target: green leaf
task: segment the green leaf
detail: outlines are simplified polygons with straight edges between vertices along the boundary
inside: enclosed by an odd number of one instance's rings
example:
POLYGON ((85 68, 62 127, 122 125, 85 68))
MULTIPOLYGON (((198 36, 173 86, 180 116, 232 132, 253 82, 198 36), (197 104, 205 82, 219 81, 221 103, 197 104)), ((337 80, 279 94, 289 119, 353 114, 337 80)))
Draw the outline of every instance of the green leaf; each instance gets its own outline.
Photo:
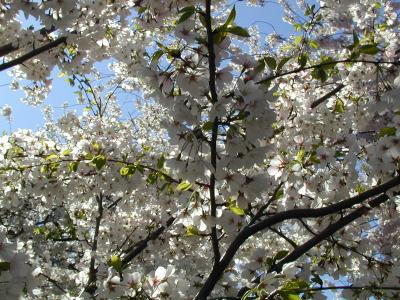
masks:
POLYGON ((96 142, 92 144, 92 146, 94 150, 94 151, 98 153, 100 151, 101 147, 99 143, 96 142))
POLYGON ((181 14, 186 12, 193 11, 193 12, 195 11, 195 7, 193 6, 187 6, 179 10, 180 15, 181 14))
POLYGON ((250 37, 250 35, 247 30, 239 26, 234 25, 236 26, 231 26, 226 29, 226 32, 239 36, 244 37, 250 37))
POLYGON ((226 21, 223 26, 227 27, 232 24, 236 17, 236 10, 234 5, 233 8, 230 13, 226 21))
POLYGON ((128 176, 130 172, 130 168, 126 166, 124 167, 122 167, 119 172, 121 176, 128 176))
POLYGON ((98 155, 94 157, 93 157, 91 161, 93 163, 97 170, 101 170, 104 166, 106 163, 106 159, 104 155, 98 155))
POLYGON ((379 137, 390 136, 395 136, 396 132, 397 131, 395 127, 386 127, 381 129, 380 129, 379 133, 379 137))
POLYGON ((108 260, 108 265, 114 268, 117 272, 121 272, 122 270, 122 262, 120 256, 116 255, 112 255, 109 261, 108 260))
POLYGON ((278 200, 284 196, 284 192, 283 189, 279 189, 277 193, 276 194, 275 199, 278 200))
POLYGON ((180 58, 181 56, 181 50, 179 49, 168 49, 168 58, 180 58))
POLYGON ((297 45, 301 43, 303 39, 303 36, 299 35, 301 36, 298 36, 295 38, 293 43, 295 44, 293 45, 297 45))
POLYGON ((54 153, 51 154, 46 157, 46 160, 57 160, 58 159, 58 155, 54 153))
POLYGON ((72 150, 68 149, 64 149, 66 150, 62 151, 61 155, 64 156, 69 156, 72 152, 72 150))
POLYGON ((158 169, 162 169, 164 166, 165 160, 166 160, 164 155, 160 155, 162 156, 159 158, 158 157, 157 163, 157 167, 158 169))
POLYGON ((199 231, 198 230, 195 226, 191 225, 186 228, 186 233, 185 235, 189 237, 191 236, 195 236, 199 235, 199 231))
POLYGON ((159 59, 161 58, 164 53, 164 51, 162 50, 156 50, 158 51, 154 52, 151 58, 151 62, 152 64, 154 63, 158 63, 159 59))
POLYGON ((300 149, 297 153, 295 157, 295 160, 301 163, 303 163, 305 155, 305 151, 304 148, 300 148, 300 149))
POLYGON ((308 59, 308 56, 305 54, 301 54, 298 58, 298 62, 301 68, 305 67, 307 63, 308 59))
POLYGON ((240 216, 244 216, 245 215, 245 211, 241 208, 240 207, 235 205, 231 205, 230 207, 229 205, 229 210, 236 215, 240 216))
POLYGON ((266 63, 270 69, 275 70, 277 66, 277 63, 274 57, 267 56, 267 57, 264 58, 264 59, 266 63))
POLYGON ((314 271, 312 273, 313 278, 312 276, 311 281, 315 283, 320 285, 321 287, 323 284, 323 282, 319 275, 314 271))
POLYGON ((10 270, 10 263, 8 262, 3 261, 1 262, 0 263, 0 271, 6 271, 10 270))
POLYGON ((328 75, 327 73, 323 67, 317 67, 311 73, 313 78, 316 79, 321 80, 319 81, 324 82, 328 79, 328 75))
POLYGON ((319 47, 318 43, 314 40, 308 40, 308 43, 310 46, 311 47, 314 49, 318 49, 319 47))
POLYGON ((291 292, 293 293, 289 292, 282 291, 280 292, 279 293, 279 294, 282 298, 284 300, 301 300, 301 298, 298 294, 291 292))
POLYGON ((334 112, 337 113, 343 113, 345 112, 345 108, 343 100, 339 99, 337 99, 335 103, 334 112))
POLYGON ((380 51, 376 44, 366 44, 368 45, 363 45, 358 48, 358 51, 363 54, 374 55, 378 53, 380 51))
POLYGON ((286 57, 282 58, 277 67, 277 70, 280 71, 283 67, 291 58, 292 57, 286 57))
POLYGON ((194 13, 195 11, 193 6, 193 10, 189 10, 184 12, 180 17, 177 22, 177 24, 183 23, 185 21, 191 17, 194 13))
POLYGON ((274 259, 276 260, 280 260, 287 256, 287 254, 290 252, 287 250, 283 250, 279 251, 275 256, 274 259))
POLYGON ((147 10, 147 7, 139 7, 137 11, 137 12, 139 15, 143 13, 147 10))
POLYGON ((187 191, 191 189, 192 185, 192 184, 187 181, 182 181, 184 182, 179 183, 177 187, 176 188, 177 191, 187 191))
POLYGON ((205 131, 211 131, 213 129, 214 123, 210 121, 205 122, 202 126, 202 129, 205 131))
POLYGON ((70 162, 68 165, 68 170, 70 173, 75 172, 78 170, 79 162, 80 161, 73 161, 75 162, 70 162))
POLYGON ((293 24, 293 25, 296 31, 301 31, 303 29, 303 25, 300 23, 297 23, 293 24))
POLYGON ((151 184, 151 185, 156 183, 157 181, 157 173, 150 173, 148 176, 147 180, 146 178, 147 183, 151 184))
POLYGON ((222 30, 220 29, 222 28, 218 28, 214 33, 213 38, 215 44, 219 44, 226 38, 227 34, 227 32, 222 30))
POLYGON ((357 34, 355 30, 353 30, 353 48, 358 47, 359 43, 359 39, 357 34))
POLYGON ((204 13, 200 13, 199 15, 199 19, 201 23, 204 27, 207 27, 207 23, 204 13))

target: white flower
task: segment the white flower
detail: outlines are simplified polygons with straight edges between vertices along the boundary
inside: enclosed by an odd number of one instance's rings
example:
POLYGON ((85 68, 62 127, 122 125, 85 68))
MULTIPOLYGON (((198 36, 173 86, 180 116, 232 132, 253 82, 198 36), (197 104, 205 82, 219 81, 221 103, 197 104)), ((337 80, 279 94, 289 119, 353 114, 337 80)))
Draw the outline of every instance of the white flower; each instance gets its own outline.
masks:
POLYGON ((1 112, 3 117, 5 117, 9 122, 11 119, 12 110, 11 106, 10 106, 6 104, 6 105, 3 106, 1 112))

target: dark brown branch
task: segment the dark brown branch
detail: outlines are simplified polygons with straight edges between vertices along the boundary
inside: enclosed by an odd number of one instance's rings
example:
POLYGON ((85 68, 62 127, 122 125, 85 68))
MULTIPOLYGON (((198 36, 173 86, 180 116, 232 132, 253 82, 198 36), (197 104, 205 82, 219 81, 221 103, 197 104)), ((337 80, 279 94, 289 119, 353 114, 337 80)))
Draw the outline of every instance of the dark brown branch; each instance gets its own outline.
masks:
POLYGON ((330 98, 335 95, 342 90, 345 86, 346 85, 340 84, 336 87, 336 88, 326 94, 312 103, 310 107, 313 109, 314 108, 321 104, 330 98))
POLYGON ((275 296, 276 296, 281 292, 294 292, 299 293, 314 292, 318 291, 335 290, 361 290, 378 291, 387 290, 400 291, 400 287, 396 286, 353 286, 349 285, 351 286, 335 286, 323 287, 319 287, 304 289, 279 289, 270 294, 266 299, 267 300, 273 300, 275 296))
POLYGON ((21 64, 30 59, 44 52, 52 49, 55 48, 61 44, 66 43, 67 38, 65 37, 61 37, 45 45, 35 49, 15 59, 0 65, 0 72, 17 65, 21 64))
POLYGON ((277 196, 280 189, 284 183, 285 182, 281 182, 275 189, 272 196, 267 203, 260 208, 256 214, 252 219, 249 224, 250 225, 254 224, 257 221, 261 218, 264 212, 269 206, 273 201, 275 201, 277 196))
POLYGON ((282 238, 294 248, 298 247, 297 246, 296 242, 290 238, 285 235, 282 231, 275 229, 272 227, 267 228, 282 238))
POLYGON ((341 63, 362 63, 378 65, 385 64, 393 65, 397 66, 400 65, 400 61, 383 61, 363 60, 343 59, 343 60, 324 62, 306 67, 301 67, 288 71, 282 73, 278 73, 274 75, 269 76, 257 82, 256 83, 256 84, 260 84, 266 82, 285 76, 298 73, 302 71, 319 68, 321 67, 335 65, 341 63))
POLYGON ((163 233, 165 229, 172 225, 172 224, 175 220, 175 218, 174 217, 170 217, 167 221, 166 226, 162 226, 148 235, 146 238, 140 241, 125 251, 126 255, 123 258, 121 262, 122 262, 122 268, 126 268, 130 262, 146 248, 148 244, 148 242, 156 239, 163 233))
POLYGON ((51 283, 56 287, 62 292, 65 294, 67 294, 67 291, 61 287, 61 285, 55 280, 43 273, 40 273, 40 275, 44 277, 51 283))
MULTIPOLYGON (((0 47, 0 57, 2 57, 11 53, 19 49, 20 48, 19 46, 15 46, 11 43, 8 43, 8 44, 1 46, 0 47)), ((44 37, 45 37, 49 34, 55 31, 56 29, 53 25, 50 29, 44 28, 43 28, 36 32, 38 33, 44 37)), ((29 45, 34 43, 34 41, 27 44, 29 45)))
MULTIPOLYGON (((212 28, 211 5, 211 0, 206 0, 205 4, 206 8, 206 14, 205 18, 206 22, 207 38, 208 55, 209 71, 209 87, 211 95, 211 99, 212 103, 218 102, 218 96, 216 90, 216 67, 215 62, 214 39, 212 28)), ((211 164, 214 170, 211 174, 210 179, 210 185, 209 189, 210 199, 210 213, 211 217, 216 218, 216 206, 215 187, 216 181, 214 173, 217 167, 217 150, 218 128, 218 120, 216 117, 213 121, 212 135, 210 144, 211 150, 211 164)), ((211 238, 214 255, 214 263, 213 268, 216 268, 218 266, 221 256, 220 252, 216 225, 211 227, 211 238)))
MULTIPOLYGON (((360 252, 353 248, 341 243, 333 238, 334 237, 330 237, 325 240, 329 241, 334 246, 336 246, 345 250, 350 251, 359 255, 363 257, 369 262, 374 262, 380 265, 390 265, 390 264, 380 261, 371 256, 366 255, 360 252)), ((301 219, 299 219, 300 223, 305 227, 305 229, 313 235, 316 236, 317 234, 301 219)))
POLYGON ((385 201, 389 199, 385 194, 376 198, 369 202, 369 206, 363 206, 359 208, 332 224, 327 227, 322 231, 314 237, 302 245, 293 250, 291 253, 274 265, 268 270, 268 274, 269 273, 274 271, 279 273, 282 271, 282 267, 286 264, 292 262, 296 260, 312 248, 317 245, 324 240, 353 221, 364 215, 373 208, 385 202, 385 201))
POLYGON ((230 263, 242 244, 251 236, 269 227, 289 219, 308 218, 317 218, 342 211, 342 210, 350 208, 357 204, 359 204, 368 199, 383 193, 392 188, 400 184, 400 175, 391 180, 356 196, 322 208, 316 209, 295 209, 282 212, 273 215, 268 218, 253 225, 244 227, 239 233, 230 245, 222 258, 218 267, 212 270, 203 286, 200 290, 194 300, 205 300, 215 286, 221 276, 230 263))
POLYGON ((99 232, 100 234, 100 226, 101 220, 103 216, 103 196, 101 193, 100 195, 96 197, 97 205, 98 206, 97 210, 97 214, 95 226, 95 229, 92 242, 92 257, 91 257, 87 284, 84 290, 93 296, 97 288, 96 284, 97 278, 97 271, 95 267, 95 257, 93 254, 97 251, 99 232))

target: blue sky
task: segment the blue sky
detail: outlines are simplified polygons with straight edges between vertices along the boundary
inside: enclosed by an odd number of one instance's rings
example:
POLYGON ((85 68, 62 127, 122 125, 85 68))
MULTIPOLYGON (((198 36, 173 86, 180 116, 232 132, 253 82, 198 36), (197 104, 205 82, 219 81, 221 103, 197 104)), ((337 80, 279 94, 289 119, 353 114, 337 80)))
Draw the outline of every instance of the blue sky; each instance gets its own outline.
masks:
MULTIPOLYGON (((7 71, 0 72, 0 108, 6 104, 10 105, 13 109, 11 129, 24 128, 36 129, 44 124, 43 115, 40 108, 44 105, 51 105, 54 110, 55 118, 62 116, 66 110, 63 107, 63 103, 67 102, 71 104, 75 104, 74 88, 70 87, 68 83, 62 78, 58 78, 58 70, 53 70, 53 87, 52 91, 44 102, 42 106, 36 107, 29 106, 19 101, 23 95, 23 91, 11 91, 8 86, 11 81, 7 74, 7 71)), ((283 11, 277 3, 267 3, 264 8, 246 6, 243 1, 235 1, 237 13, 236 23, 244 28, 254 24, 258 25, 262 33, 268 33, 273 32, 272 27, 265 22, 273 24, 277 31, 283 35, 289 35, 292 31, 292 27, 288 24, 281 21, 283 11)), ((132 103, 134 96, 122 92, 119 96, 120 103, 123 103, 123 109, 126 114, 134 111, 134 107, 132 103)), ((10 126, 5 118, 0 117, 0 132, 9 131, 10 126)), ((80 109, 76 105, 69 109, 80 109)), ((101 68, 105 68, 105 63, 103 63, 101 68)))

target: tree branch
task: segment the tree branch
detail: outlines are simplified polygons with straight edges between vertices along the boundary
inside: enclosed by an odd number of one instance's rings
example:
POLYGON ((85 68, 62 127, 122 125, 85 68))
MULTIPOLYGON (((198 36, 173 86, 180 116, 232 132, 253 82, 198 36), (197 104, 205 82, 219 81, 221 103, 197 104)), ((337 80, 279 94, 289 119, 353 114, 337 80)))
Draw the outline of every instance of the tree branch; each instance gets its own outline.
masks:
MULTIPOLYGON (((400 176, 398 176, 385 183, 365 192, 337 203, 322 208, 314 209, 294 209, 278 213, 253 225, 244 227, 229 246, 221 260, 218 268, 212 270, 203 286, 195 297, 195 300, 205 300, 215 286, 221 276, 230 263, 242 244, 251 236, 271 226, 289 219, 300 218, 316 218, 339 212, 339 211, 350 208, 357 204, 359 204, 371 197, 381 194, 394 187, 400 184, 400 176)), ((387 200, 387 196, 383 195, 385 201, 387 200)), ((374 201, 369 205, 374 204, 374 201)))
MULTIPOLYGON (((205 4, 206 8, 206 14, 205 18, 206 22, 207 38, 208 55, 209 71, 209 87, 211 95, 211 100, 213 104, 218 103, 218 97, 216 89, 216 67, 215 62, 214 39, 212 28, 211 5, 211 0, 206 0, 205 4)), ((211 150, 211 164, 214 170, 211 174, 210 179, 210 185, 209 189, 210 199, 210 214, 212 218, 216 218, 216 209, 215 188, 216 182, 215 175, 215 171, 217 167, 217 150, 218 128, 218 120, 216 117, 213 121, 212 135, 210 144, 211 150)), ((211 229, 211 238, 214 255, 214 263, 213 268, 217 267, 219 263, 221 255, 220 253, 216 224, 211 229)))
POLYGON ((121 261, 122 265, 122 268, 126 268, 130 262, 146 248, 148 244, 148 242, 156 239, 163 233, 165 229, 172 225, 172 224, 175 220, 175 218, 174 217, 170 217, 166 222, 166 226, 162 226, 160 227, 156 230, 151 233, 144 239, 135 244, 125 251, 126 254, 121 261))
POLYGON ((61 44, 66 43, 67 38, 65 37, 61 37, 45 45, 35 49, 15 59, 0 65, 0 72, 20 64, 48 50, 55 48, 61 44))
MULTIPOLYGON (((267 300, 273 300, 275 296, 279 294, 281 292, 291 292, 302 293, 319 291, 334 290, 368 290, 372 291, 389 290, 400 291, 400 287, 396 286, 353 286, 349 285, 351 286, 337 286, 319 287, 304 289, 279 289, 271 293, 266 299, 267 300)), ((239 299, 241 298, 236 298, 239 299)))
POLYGON ((363 215, 367 214, 371 209, 383 203, 389 199, 388 195, 383 194, 369 202, 369 206, 363 206, 359 208, 332 224, 327 227, 322 231, 310 240, 294 249, 291 253, 270 268, 267 273, 269 273, 274 271, 280 273, 284 265, 291 262, 295 261, 309 250, 318 244, 322 241, 326 239, 337 231, 363 215))
POLYGON ((326 94, 312 103, 310 107, 312 108, 312 109, 317 107, 317 106, 321 104, 327 100, 331 97, 335 95, 342 90, 345 86, 344 84, 339 84, 336 88, 326 94))
MULTIPOLYGON (((15 46, 11 43, 8 43, 8 44, 1 46, 0 47, 0 57, 2 57, 11 53, 21 48, 19 46, 15 46)), ((38 33, 44 37, 45 37, 49 34, 55 31, 57 29, 53 26, 49 29, 45 28, 45 27, 37 31, 36 33, 38 33)), ((33 44, 35 42, 31 42, 27 45, 33 44)))
POLYGON ((396 66, 400 65, 400 61, 383 61, 363 60, 343 59, 343 60, 324 62, 306 67, 301 67, 288 71, 269 76, 257 82, 256 83, 256 84, 260 84, 266 82, 285 76, 298 73, 302 71, 313 69, 321 67, 333 65, 341 63, 357 63, 357 62, 369 64, 373 64, 377 65, 384 64, 394 65, 396 66))
POLYGON ((92 256, 90 261, 89 274, 88 273, 89 278, 86 286, 84 291, 88 292, 89 294, 94 295, 95 292, 97 288, 96 284, 97 278, 97 271, 95 267, 95 257, 94 255, 97 250, 98 242, 98 238, 100 231, 100 226, 101 220, 103 216, 103 196, 100 192, 100 195, 96 197, 97 205, 98 206, 97 213, 95 228, 92 244, 92 256))

